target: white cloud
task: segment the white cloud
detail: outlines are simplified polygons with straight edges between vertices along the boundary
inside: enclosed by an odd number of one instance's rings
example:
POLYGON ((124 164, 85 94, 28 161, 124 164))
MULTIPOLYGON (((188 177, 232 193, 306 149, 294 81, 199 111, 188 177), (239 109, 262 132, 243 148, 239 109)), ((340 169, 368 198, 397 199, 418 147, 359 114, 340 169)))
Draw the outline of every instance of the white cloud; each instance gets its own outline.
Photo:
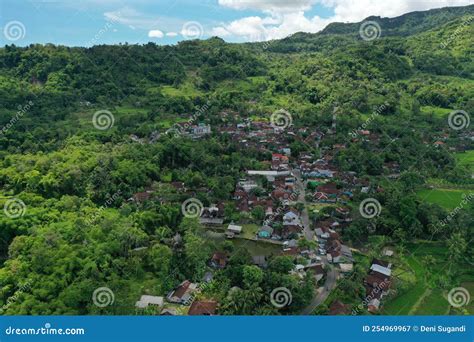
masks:
POLYGON ((105 12, 104 16, 106 20, 116 22, 127 26, 133 29, 153 30, 159 28, 175 32, 183 25, 183 20, 176 18, 145 13, 139 11, 130 7, 126 6, 114 11, 105 12))
POLYGON ((251 0, 253 1, 245 0, 218 0, 219 5, 239 10, 243 10, 248 9, 258 10, 266 12, 281 12, 294 11, 309 10, 316 0, 251 0))
POLYGON ((257 16, 253 17, 248 17, 233 21, 224 27, 218 27, 214 28, 213 33, 215 35, 230 36, 230 35, 242 37, 246 38, 246 40, 257 40, 252 38, 252 37, 256 38, 266 30, 263 24, 263 19, 257 16))
POLYGON ((174 37, 178 36, 178 33, 174 32, 167 32, 166 35, 168 37, 174 37))
POLYGON ((422 0, 404 0, 390 1, 368 0, 360 0, 356 1, 352 0, 319 0, 322 5, 334 8, 334 20, 339 21, 357 22, 362 20, 369 16, 393 17, 414 11, 419 11, 450 6, 457 6, 468 5, 472 3, 472 0, 432 0, 428 1, 422 0))
POLYGON ((225 27, 221 26, 217 26, 219 27, 214 27, 211 31, 211 35, 216 36, 223 37, 230 36, 232 33, 228 31, 225 27))
POLYGON ((472 0, 399 0, 395 1, 369 0, 296 0, 292 1, 284 0, 219 0, 219 5, 239 10, 249 9, 261 11, 265 16, 258 16, 246 17, 214 27, 212 33, 218 36, 250 41, 259 41, 283 38, 297 32, 303 32, 316 33, 332 22, 358 22, 370 16, 395 17, 409 12, 449 6, 459 6, 471 4, 472 0), (317 16, 310 17, 306 13, 313 5, 318 3, 326 7, 333 8, 334 15, 329 18, 321 18, 317 16))
POLYGON ((240 38, 246 41, 263 41, 283 38, 296 32, 309 32, 314 33, 319 31, 325 27, 330 21, 316 16, 312 18, 307 18, 302 10, 297 12, 284 13, 277 17, 270 16, 262 17, 256 16, 239 19, 213 28, 212 34, 223 37, 231 37, 240 38))
POLYGON ((115 11, 105 12, 104 16, 107 20, 119 23, 134 28, 147 29, 151 29, 157 22, 157 18, 152 16, 146 15, 132 8, 128 7, 124 7, 115 11))
POLYGON ((162 31, 158 30, 150 30, 148 33, 148 37, 151 38, 162 38, 164 37, 164 33, 162 31))

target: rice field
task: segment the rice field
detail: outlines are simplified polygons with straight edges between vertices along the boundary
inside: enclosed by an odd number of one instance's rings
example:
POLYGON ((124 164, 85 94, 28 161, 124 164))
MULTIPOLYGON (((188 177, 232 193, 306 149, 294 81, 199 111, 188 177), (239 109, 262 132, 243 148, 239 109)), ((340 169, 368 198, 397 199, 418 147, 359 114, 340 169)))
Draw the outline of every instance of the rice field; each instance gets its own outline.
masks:
POLYGON ((431 203, 435 203, 448 210, 451 210, 455 208, 460 205, 463 200, 463 194, 467 195, 469 192, 469 190, 459 189, 436 188, 434 189, 425 189, 418 191, 418 198, 423 201, 427 201, 431 203))

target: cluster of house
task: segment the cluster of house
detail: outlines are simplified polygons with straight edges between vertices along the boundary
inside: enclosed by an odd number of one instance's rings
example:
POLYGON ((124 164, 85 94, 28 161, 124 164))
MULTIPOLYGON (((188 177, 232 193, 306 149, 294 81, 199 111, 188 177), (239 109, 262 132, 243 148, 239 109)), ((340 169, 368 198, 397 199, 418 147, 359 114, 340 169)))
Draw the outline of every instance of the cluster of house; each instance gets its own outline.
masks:
POLYGON ((194 195, 195 190, 188 189, 183 182, 175 181, 168 183, 154 183, 153 185, 145 187, 143 191, 137 192, 132 195, 128 200, 129 201, 137 204, 141 204, 147 201, 152 200, 157 201, 163 203, 171 201, 171 198, 157 197, 157 193, 160 188, 166 186, 173 190, 174 193, 179 194, 187 194, 190 196, 194 195))
POLYGON ((257 233, 257 237, 263 239, 285 240, 296 237, 302 231, 303 227, 300 221, 300 214, 296 209, 292 208, 292 204, 296 202, 298 194, 295 190, 296 179, 290 171, 289 158, 291 151, 289 148, 282 148, 283 153, 272 153, 272 159, 268 164, 270 170, 247 170, 248 177, 240 180, 237 184, 233 196, 236 204, 236 208, 241 212, 251 212, 253 208, 259 207, 263 208, 265 217, 262 225, 257 233), (264 189, 260 187, 256 179, 258 177, 265 177, 270 189, 264 189), (259 188, 258 192, 253 190, 259 188))
POLYGON ((307 152, 301 154, 296 162, 297 166, 301 173, 304 178, 314 178, 331 179, 337 175, 337 170, 331 165, 332 155, 325 155, 325 156, 314 161, 315 157, 311 153, 307 152))
MULTIPOLYGON (((380 310, 382 300, 389 292, 391 281, 391 269, 392 265, 388 262, 374 258, 372 262, 367 275, 364 279, 364 286, 366 291, 366 295, 359 307, 353 308, 351 304, 345 304, 339 300, 335 300, 330 304, 328 314, 331 315, 347 315, 351 314, 355 315, 359 313, 358 308, 367 307, 367 310, 371 313, 376 313, 380 310)), ((384 255, 391 256, 393 252, 389 251, 384 255)))
POLYGON ((156 142, 160 139, 161 135, 158 131, 154 131, 148 136, 150 137, 141 138, 136 135, 137 134, 132 134, 130 135, 130 139, 134 142, 141 144, 146 144, 144 143, 152 144, 156 142))
POLYGON ((392 271, 391 269, 392 265, 389 262, 373 258, 372 262, 367 275, 364 280, 364 286, 366 290, 366 297, 365 301, 369 312, 375 313, 380 309, 382 298, 387 295, 391 284, 391 275, 392 271))
POLYGON ((319 250, 318 251, 320 255, 325 255, 329 263, 338 264, 343 273, 348 273, 352 271, 354 259, 353 258, 351 249, 342 243, 339 233, 334 230, 335 227, 342 226, 339 222, 333 219, 328 219, 316 222, 315 239, 318 243, 319 250))
POLYGON ((191 315, 216 315, 218 303, 213 300, 195 300, 196 296, 200 291, 199 284, 190 282, 189 280, 185 280, 167 294, 166 298, 160 296, 142 295, 140 299, 135 304, 136 309, 143 309, 152 308, 161 315, 180 315, 181 313, 176 306, 181 306, 190 307, 186 314, 191 315))
POLYGON ((338 203, 343 205, 348 203, 352 199, 354 189, 361 189, 369 185, 369 181, 365 179, 359 179, 356 173, 351 171, 344 172, 339 171, 333 162, 334 154, 336 151, 346 147, 336 143, 331 150, 324 150, 321 157, 317 158, 312 154, 308 152, 302 153, 296 161, 296 168, 300 173, 302 177, 306 182, 308 189, 312 190, 311 202, 320 203, 333 204, 338 203))
POLYGON ((291 135, 295 136, 296 134, 292 127, 288 127, 284 132, 288 134, 281 134, 280 130, 272 125, 269 121, 252 121, 247 119, 236 124, 230 124, 219 128, 220 133, 229 135, 232 140, 238 142, 239 147, 243 149, 254 149, 260 152, 280 151, 280 153, 284 153, 283 149, 288 148, 289 143, 288 136, 291 135))
POLYGON ((220 203, 216 204, 212 204, 208 207, 204 207, 201 213, 199 220, 201 224, 209 226, 216 225, 222 225, 224 221, 225 216, 224 213, 224 203, 220 203))
POLYGON ((264 209, 266 214, 271 214, 273 211, 273 201, 268 194, 261 194, 258 196, 252 190, 258 187, 256 180, 242 179, 237 183, 235 191, 234 190, 233 198, 236 202, 236 208, 241 212, 249 212, 256 207, 260 206, 264 209))
MULTIPOLYGON (((318 147, 325 134, 317 131, 311 132, 304 128, 296 129, 290 126, 283 135, 268 122, 245 120, 235 125, 222 126, 217 129, 222 134, 228 134, 243 149, 253 148, 263 153, 271 154, 271 160, 261 163, 265 170, 248 170, 245 177, 237 182, 233 197, 238 211, 250 213, 254 208, 261 207, 264 212, 264 219, 254 238, 282 244, 281 254, 295 257, 295 266, 291 273, 302 278, 309 272, 313 273, 318 281, 323 278, 330 263, 344 275, 352 272, 354 260, 351 249, 341 241, 340 234, 352 221, 349 207, 345 205, 352 199, 354 191, 369 192, 369 181, 358 178, 355 172, 343 172, 337 169, 333 161, 336 152, 347 147, 342 144, 322 148, 320 157, 307 152, 300 153, 295 159, 291 154, 290 141, 301 140, 309 146, 318 147), (304 232, 301 212, 296 208, 299 196, 296 185, 297 180, 293 173, 293 167, 299 172, 307 187, 312 190, 310 201, 314 203, 327 204, 337 204, 330 215, 318 216, 313 223, 317 248, 302 247, 308 245, 298 243, 304 232)), ((215 315, 219 304, 211 300, 194 300, 200 289, 198 285, 189 281, 185 281, 167 295, 166 302, 179 305, 190 306, 188 314, 215 315)), ((364 282, 367 292, 369 311, 374 312, 379 309, 381 300, 390 284, 390 265, 375 259, 364 282)), ((202 224, 209 226, 222 226, 225 220, 224 203, 217 203, 204 208, 199 219, 202 224)), ((172 307, 166 307, 164 297, 143 296, 136 304, 137 308, 145 308, 151 305, 160 307, 161 314, 173 315, 179 313, 172 307)), ((184 132, 194 138, 198 138, 212 133, 209 125, 187 125, 184 132)), ((209 266, 216 269, 226 268, 228 260, 227 254, 223 252, 215 252, 209 262, 209 266)), ((226 234, 229 239, 242 234, 243 227, 237 223, 232 222, 227 225, 226 234)), ((336 300, 330 307, 332 314, 347 313, 350 307, 336 300)), ((132 201, 141 202, 153 196, 153 189, 146 189, 141 193, 133 194, 132 201)), ((378 140, 378 136, 367 131, 360 131, 353 139, 378 140)), ((396 177, 400 171, 398 163, 393 162, 384 164, 385 169, 396 177)), ((263 268, 267 267, 267 259, 264 255, 253 256, 253 264, 263 268)), ((172 185, 180 193, 187 191, 182 183, 172 185)))
MULTIPOLYGON (((187 122, 181 122, 175 124, 169 129, 166 132, 167 135, 178 135, 185 136, 189 137, 193 139, 199 139, 211 134, 212 133, 211 126, 203 123, 195 124, 187 122)), ((130 137, 131 141, 141 144, 150 144, 154 143, 158 141, 162 135, 158 131, 154 131, 147 137, 140 137, 135 134, 131 134, 130 137)))
POLYGON ((288 170, 282 174, 276 174, 280 171, 248 171, 248 175, 258 175, 267 177, 267 181, 271 184, 271 192, 260 188, 262 193, 257 194, 251 190, 258 187, 256 180, 246 179, 238 182, 234 194, 237 209, 241 212, 249 212, 253 209, 259 206, 264 210, 264 219, 260 228, 257 233, 257 238, 264 239, 285 240, 296 237, 303 229, 300 218, 300 212, 291 206, 296 202, 298 195, 294 187, 295 183, 295 179, 288 170))
MULTIPOLYGON (((473 147, 472 143, 474 142, 474 133, 470 130, 459 130, 456 135, 457 139, 452 139, 452 131, 448 129, 441 134, 433 137, 436 141, 432 144, 438 148, 443 147, 447 149, 452 152, 463 152, 467 151, 472 150, 473 147)), ((424 141, 425 145, 429 145, 431 143, 428 141, 424 141)))
POLYGON ((180 122, 173 125, 172 128, 167 131, 168 134, 172 134, 185 136, 189 137, 193 139, 199 139, 211 134, 212 132, 211 125, 202 123, 195 124, 191 121, 187 121, 185 122, 180 122))
POLYGON ((326 273, 326 268, 325 264, 322 260, 322 258, 316 251, 311 248, 298 246, 297 240, 293 239, 285 242, 283 248, 282 255, 294 257, 296 261, 297 260, 304 261, 304 263, 296 264, 294 268, 291 273, 302 278, 304 278, 308 272, 312 272, 315 277, 316 281, 320 281, 326 273))

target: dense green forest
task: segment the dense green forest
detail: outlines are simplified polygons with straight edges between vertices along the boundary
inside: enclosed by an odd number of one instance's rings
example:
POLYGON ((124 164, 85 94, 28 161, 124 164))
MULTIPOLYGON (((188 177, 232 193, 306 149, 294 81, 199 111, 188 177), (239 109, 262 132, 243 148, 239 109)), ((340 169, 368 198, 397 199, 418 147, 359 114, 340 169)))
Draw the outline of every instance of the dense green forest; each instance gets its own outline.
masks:
MULTIPOLYGON (((320 156, 330 153, 339 172, 352 172, 368 183, 383 208, 375 223, 357 214, 359 202, 369 195, 357 191, 349 206, 355 218, 341 234, 343 240, 357 250, 353 275, 342 279, 328 300, 337 298, 353 304, 366 296, 361 282, 371 257, 388 245, 396 249, 399 265, 417 272, 416 262, 432 271, 422 276, 430 291, 445 291, 461 284, 474 289, 473 256, 474 179, 473 134, 468 122, 453 130, 449 114, 459 110, 472 116, 474 105, 474 6, 413 13, 394 19, 371 17, 382 27, 382 36, 370 41, 360 38, 358 24, 331 24, 319 34, 297 33, 285 39, 260 43, 230 44, 219 38, 179 42, 176 46, 142 45, 100 45, 89 48, 46 45, 0 47, 0 205, 6 209, 0 214, 0 298, 3 314, 135 314, 134 303, 144 294, 164 296, 184 280, 200 282, 209 270, 209 260, 216 251, 224 251, 229 256, 226 268, 217 270, 198 296, 219 301, 219 314, 298 314, 314 296, 315 280, 308 274, 302 279, 291 272, 299 261, 283 253, 270 253, 266 269, 253 265, 252 258, 257 254, 233 240, 215 239, 196 219, 184 217, 180 206, 188 197, 198 198, 206 208, 212 203, 224 203, 224 223, 238 222, 259 224, 261 207, 244 214, 233 203, 236 184, 249 169, 263 170, 272 153, 255 147, 244 149, 224 129, 247 120, 268 122, 272 113, 282 108, 291 113, 293 126, 304 139, 288 136, 292 159, 307 151, 320 156), (213 132, 198 141, 187 135, 165 133, 192 118, 193 124, 209 124, 213 132), (269 293, 278 286, 291 289, 292 304, 281 310, 270 303, 269 293), (114 304, 101 308, 90 300, 95 289, 105 286, 114 291, 114 304), (305 143, 312 132, 330 130, 336 119, 338 129, 310 147, 305 143), (108 129, 98 129, 92 118, 99 110, 110 114, 108 129), (132 200, 136 194, 145 192, 153 187, 153 200, 132 200), (389 178, 386 166, 398 164, 398 178, 389 178), (369 130, 377 139, 359 139, 360 130, 369 130), (332 150, 337 145, 344 145, 344 149, 332 150)), ((328 302, 313 313, 327 313, 328 302)), ((386 307, 397 306, 396 294, 386 307)), ((301 238, 300 245, 314 243, 301 238)), ((403 294, 403 275, 398 293, 403 294)))

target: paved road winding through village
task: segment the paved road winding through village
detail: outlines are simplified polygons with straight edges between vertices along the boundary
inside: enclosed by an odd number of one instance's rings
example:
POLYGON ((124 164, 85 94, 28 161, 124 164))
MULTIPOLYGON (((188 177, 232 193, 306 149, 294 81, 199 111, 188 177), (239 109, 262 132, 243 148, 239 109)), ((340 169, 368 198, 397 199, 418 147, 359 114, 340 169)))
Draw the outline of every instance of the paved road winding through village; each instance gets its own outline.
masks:
MULTIPOLYGON (((329 269, 326 276, 326 280, 320 293, 316 292, 313 298, 308 306, 302 310, 301 315, 310 315, 315 309, 319 305, 324 302, 336 285, 337 279, 339 275, 339 271, 331 266, 324 255, 321 259, 326 269, 329 269)), ((293 174, 295 175, 296 179, 297 186, 299 191, 298 201, 304 204, 304 209, 301 216, 301 220, 304 228, 304 232, 306 239, 313 241, 314 233, 310 226, 309 217, 306 200, 305 186, 301 178, 301 173, 297 170, 293 170, 293 174)))
MULTIPOLYGON (((336 284, 339 273, 336 269, 331 267, 326 276, 326 281, 321 292, 316 294, 308 306, 302 310, 301 315, 311 315, 314 310, 315 310, 317 306, 324 302, 329 295, 332 290, 336 287, 336 284)), ((326 259, 325 265, 327 270, 329 268, 328 264, 326 259)))

